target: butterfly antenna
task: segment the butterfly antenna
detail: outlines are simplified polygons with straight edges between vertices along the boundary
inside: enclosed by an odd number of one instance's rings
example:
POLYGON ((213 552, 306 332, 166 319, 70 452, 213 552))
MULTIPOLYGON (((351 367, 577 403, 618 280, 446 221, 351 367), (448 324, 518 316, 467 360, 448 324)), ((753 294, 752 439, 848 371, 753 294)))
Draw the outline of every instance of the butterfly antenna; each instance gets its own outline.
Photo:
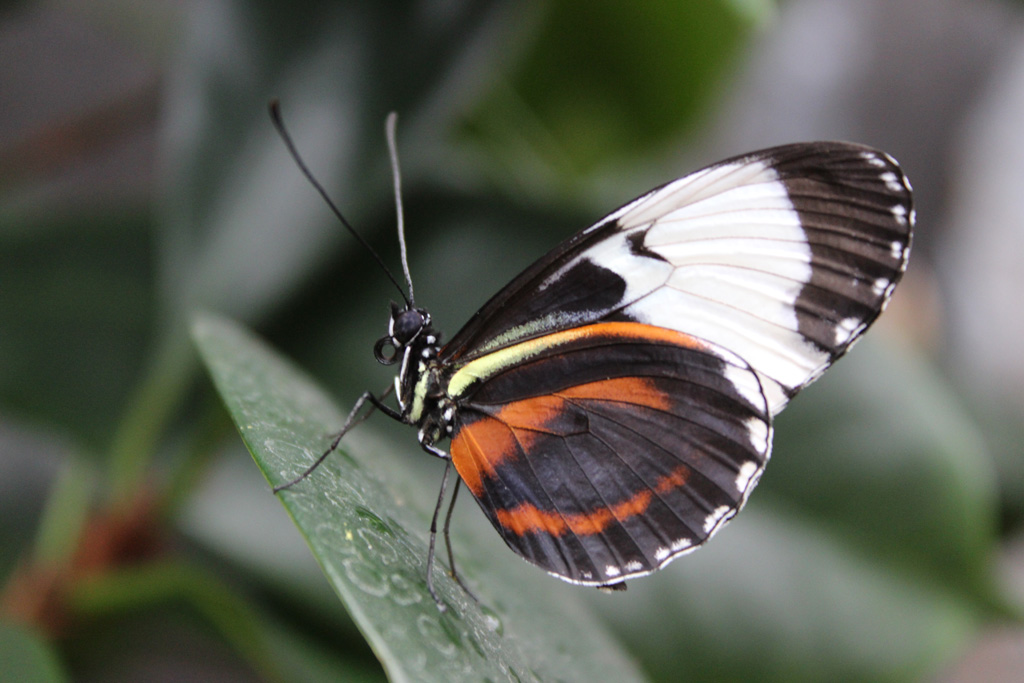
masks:
POLYGON ((386 135, 393 178, 397 219, 397 226, 401 260, 404 275, 408 289, 408 301, 410 305, 414 300, 413 285, 408 263, 406 242, 404 230, 404 218, 401 194, 401 176, 397 149, 396 134, 397 112, 389 112, 386 121, 386 135))
MULTIPOLYGON (((284 125, 278 100, 274 98, 269 104, 269 111, 274 126, 300 170, 321 196, 335 215, 343 225, 372 256, 401 294, 408 306, 412 306, 411 289, 411 282, 409 286, 409 295, 408 297, 402 287, 373 247, 358 233, 340 211, 325 190, 305 164, 284 125)), ((402 260, 405 267, 405 249, 403 241, 402 246, 402 260)), ((406 266, 406 276, 408 280, 408 271, 406 266)))

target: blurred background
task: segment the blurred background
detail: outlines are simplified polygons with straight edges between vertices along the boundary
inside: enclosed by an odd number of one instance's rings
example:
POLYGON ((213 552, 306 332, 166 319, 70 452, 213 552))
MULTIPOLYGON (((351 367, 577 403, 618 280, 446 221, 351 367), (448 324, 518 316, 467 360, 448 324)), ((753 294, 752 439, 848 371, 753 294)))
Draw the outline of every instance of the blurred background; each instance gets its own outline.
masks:
MULTIPOLYGON (((354 224, 397 269, 393 199, 382 128, 387 111, 398 111, 410 261, 418 298, 449 336, 499 287, 555 243, 649 188, 734 153, 797 140, 846 139, 883 148, 901 161, 915 188, 919 223, 909 272, 875 331, 778 419, 773 461, 745 512, 707 548, 612 597, 567 586, 653 680, 1014 680, 1024 665, 1024 457, 1024 303, 1024 6, 1013 0, 718 0, 668 3, 571 2, 178 0, 3 2, 0 20, 0 677, 16 680, 305 680, 299 669, 251 646, 257 636, 296 659, 317 660, 326 679, 382 680, 385 675, 237 438, 187 337, 190 317, 202 309, 244 322, 317 378, 343 405, 390 380, 370 355, 396 294, 301 177, 269 123, 265 104, 276 96, 305 159, 354 224)), ((441 471, 415 447, 412 433, 380 417, 361 427, 407 456, 430 499, 441 471)), ((463 500, 455 524, 487 526, 473 504, 463 500)))

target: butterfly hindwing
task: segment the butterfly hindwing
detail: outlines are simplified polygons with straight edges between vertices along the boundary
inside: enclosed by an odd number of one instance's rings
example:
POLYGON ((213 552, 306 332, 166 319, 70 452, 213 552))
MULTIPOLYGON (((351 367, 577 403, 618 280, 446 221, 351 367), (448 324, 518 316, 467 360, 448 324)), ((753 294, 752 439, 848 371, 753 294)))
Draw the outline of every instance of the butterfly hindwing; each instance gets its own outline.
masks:
POLYGON ((526 339, 593 322, 613 320, 634 321, 680 331, 728 349, 746 361, 762 376, 773 415, 847 350, 884 307, 906 266, 914 217, 909 184, 896 162, 882 152, 849 143, 826 142, 785 145, 724 161, 651 191, 561 244, 519 276, 486 304, 441 353, 444 361, 459 364, 526 339))
POLYGON ((699 546, 739 509, 756 482, 770 454, 771 430, 767 404, 757 375, 736 356, 681 333, 634 323, 600 323, 536 338, 484 357, 454 373, 449 384, 460 405, 450 453, 458 472, 507 544, 523 557, 554 574, 579 584, 606 585, 655 570, 676 556, 699 546))

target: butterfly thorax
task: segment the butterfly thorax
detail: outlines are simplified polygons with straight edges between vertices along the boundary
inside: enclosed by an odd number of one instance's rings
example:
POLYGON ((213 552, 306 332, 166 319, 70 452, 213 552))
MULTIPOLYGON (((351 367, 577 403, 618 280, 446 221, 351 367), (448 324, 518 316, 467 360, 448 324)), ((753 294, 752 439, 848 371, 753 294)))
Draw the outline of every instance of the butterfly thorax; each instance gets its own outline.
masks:
POLYGON ((374 350, 377 361, 388 365, 400 362, 399 371, 395 378, 395 390, 403 422, 419 427, 419 440, 427 446, 451 434, 454 415, 454 404, 445 391, 441 376, 442 367, 438 360, 440 345, 440 334, 433 328, 429 313, 423 309, 410 307, 402 308, 393 303, 388 334, 377 342, 374 350))

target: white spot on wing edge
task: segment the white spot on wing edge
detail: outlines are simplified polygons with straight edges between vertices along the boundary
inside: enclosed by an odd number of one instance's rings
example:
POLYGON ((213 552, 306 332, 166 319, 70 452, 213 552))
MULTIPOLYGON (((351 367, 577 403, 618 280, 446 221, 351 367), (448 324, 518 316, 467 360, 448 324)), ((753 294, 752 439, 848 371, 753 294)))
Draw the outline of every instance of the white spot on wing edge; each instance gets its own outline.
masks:
POLYGON ((605 568, 605 572, 606 576, 611 577, 615 577, 619 576, 621 572, 620 568, 612 565, 607 565, 605 568))
POLYGON ((637 572, 643 570, 643 565, 640 561, 634 560, 627 563, 623 568, 628 572, 637 572))
POLYGON ((901 225, 907 225, 908 222, 907 209, 903 204, 897 204, 891 207, 891 212, 897 222, 901 225))
POLYGON ((768 425, 764 420, 754 417, 747 420, 746 425, 750 442, 753 447, 760 453, 765 453, 769 452, 771 435, 768 425))
POLYGON ((722 522, 733 508, 729 506, 724 505, 718 507, 705 518, 703 529, 705 533, 710 535, 722 522))
POLYGON ((868 162, 871 165, 876 167, 883 168, 886 166, 886 162, 877 156, 874 152, 866 151, 862 151, 860 154, 861 158, 868 162))
POLYGON ((861 320, 854 317, 850 317, 839 322, 835 329, 835 344, 842 345, 849 341, 858 331, 862 324, 861 320))
POLYGON ((900 192, 904 190, 905 186, 900 181, 896 174, 890 171, 883 173, 879 176, 889 190, 893 192, 900 192))
POLYGON ((752 486, 752 482, 756 484, 756 476, 761 469, 757 462, 752 461, 748 461, 742 464, 736 478, 735 483, 738 492, 745 493, 752 486))
MULTIPOLYGON (((687 554, 699 548, 701 545, 695 545, 691 539, 684 537, 674 541, 667 547, 663 546, 657 549, 654 554, 654 558, 657 562, 657 568, 662 568, 676 558, 682 555, 687 554)), ((638 575, 643 575, 654 570, 650 570, 638 575)))
POLYGON ((681 538, 671 543, 670 548, 673 553, 677 553, 690 547, 693 545, 691 540, 687 538, 681 538))

